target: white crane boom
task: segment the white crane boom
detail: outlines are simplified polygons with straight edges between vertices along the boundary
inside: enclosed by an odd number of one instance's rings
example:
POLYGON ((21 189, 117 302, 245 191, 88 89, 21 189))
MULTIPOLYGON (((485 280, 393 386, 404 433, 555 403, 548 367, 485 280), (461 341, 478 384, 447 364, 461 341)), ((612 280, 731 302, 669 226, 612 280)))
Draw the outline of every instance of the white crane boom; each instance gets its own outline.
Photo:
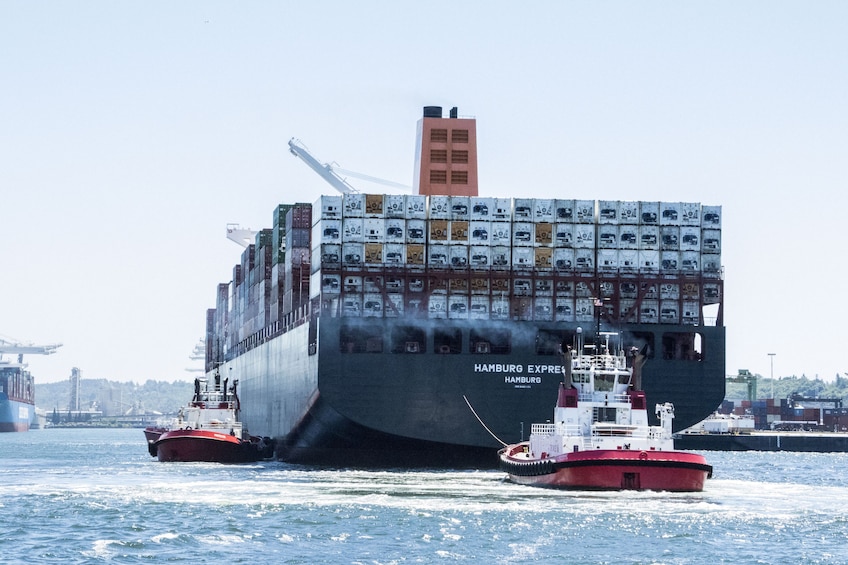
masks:
POLYGON ((63 344, 36 345, 32 344, 23 344, 19 342, 13 342, 0 338, 0 358, 4 354, 18 354, 18 364, 23 364, 23 355, 28 354, 49 355, 55 353, 58 348, 63 344))
POLYGON ((311 168, 337 190, 343 194, 347 194, 358 193, 359 191, 348 183, 345 179, 338 175, 330 164, 323 164, 310 154, 306 147, 298 140, 292 138, 288 143, 292 154, 300 158, 311 168))

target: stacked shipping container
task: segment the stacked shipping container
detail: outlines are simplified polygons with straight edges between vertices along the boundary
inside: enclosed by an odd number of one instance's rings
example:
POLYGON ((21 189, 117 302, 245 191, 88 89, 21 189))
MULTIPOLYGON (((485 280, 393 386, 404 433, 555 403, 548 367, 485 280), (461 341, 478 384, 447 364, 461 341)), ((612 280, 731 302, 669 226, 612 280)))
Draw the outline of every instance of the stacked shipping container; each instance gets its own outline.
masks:
POLYGON ((344 196, 323 196, 314 204, 280 205, 274 213, 274 228, 262 232, 245 252, 230 284, 229 304, 219 295, 215 325, 226 325, 229 349, 264 331, 278 331, 315 307, 328 316, 377 317, 418 316, 457 319, 509 319, 576 322, 592 321, 601 307, 606 318, 633 323, 703 324, 703 306, 721 303, 721 207, 679 202, 645 202, 404 195, 349 194, 344 196))

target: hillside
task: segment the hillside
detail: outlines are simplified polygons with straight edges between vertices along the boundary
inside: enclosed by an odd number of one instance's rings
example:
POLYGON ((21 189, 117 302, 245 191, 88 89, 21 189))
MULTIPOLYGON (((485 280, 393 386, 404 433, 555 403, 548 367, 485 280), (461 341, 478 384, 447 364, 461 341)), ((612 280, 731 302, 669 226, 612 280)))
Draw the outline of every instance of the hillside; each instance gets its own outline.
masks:
MULTIPOLYGON (((166 414, 176 413, 180 407, 190 400, 194 391, 193 381, 176 381, 170 382, 149 380, 142 384, 109 381, 105 379, 80 379, 80 408, 84 410, 90 409, 102 411, 104 417, 126 414, 133 410, 137 413, 147 413, 156 412, 166 414)), ((69 381, 55 383, 39 384, 35 386, 37 407, 49 413, 55 409, 60 412, 68 410, 70 401, 71 387, 69 381)))

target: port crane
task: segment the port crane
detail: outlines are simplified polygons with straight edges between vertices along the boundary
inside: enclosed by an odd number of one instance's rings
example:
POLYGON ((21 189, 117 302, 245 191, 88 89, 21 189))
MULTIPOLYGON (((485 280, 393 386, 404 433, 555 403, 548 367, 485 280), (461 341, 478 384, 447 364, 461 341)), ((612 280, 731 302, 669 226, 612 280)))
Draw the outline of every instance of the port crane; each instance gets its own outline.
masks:
POLYGON ((748 399, 752 402, 757 399, 757 377, 749 372, 747 369, 739 369, 738 374, 736 375, 726 375, 726 383, 737 383, 746 384, 747 386, 748 399))
POLYGON ((302 160, 340 193, 345 194, 355 194, 361 192, 350 184, 343 175, 356 177, 366 181, 385 185, 404 190, 410 190, 409 186, 352 171, 339 167, 337 163, 322 163, 312 155, 303 143, 299 140, 293 138, 288 142, 291 153, 302 160))
POLYGON ((10 341, 0 337, 0 358, 4 354, 18 354, 18 364, 23 364, 23 355, 28 354, 47 355, 55 353, 58 348, 63 344, 37 345, 31 344, 25 344, 15 341, 10 341))
MULTIPOLYGON (((204 342, 201 338, 195 346, 189 358, 193 361, 201 361, 205 363, 206 355, 206 347, 204 342)), ((185 370, 188 372, 197 373, 205 373, 205 368, 186 368, 185 370)))

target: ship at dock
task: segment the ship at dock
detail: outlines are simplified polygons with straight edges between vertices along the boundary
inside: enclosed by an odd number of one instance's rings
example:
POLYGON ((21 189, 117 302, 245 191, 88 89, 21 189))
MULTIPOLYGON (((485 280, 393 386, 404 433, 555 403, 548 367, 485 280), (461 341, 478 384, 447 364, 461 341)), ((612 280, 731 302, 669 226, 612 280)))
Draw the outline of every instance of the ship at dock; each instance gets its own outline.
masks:
POLYGON ((27 369, 27 365, 23 361, 23 354, 53 354, 62 344, 41 346, 10 341, 0 338, 0 432, 23 432, 33 428, 41 427, 35 406, 35 395, 34 378, 27 369), (16 361, 3 358, 3 354, 17 355, 16 361))
POLYGON ((572 342, 578 331, 616 331, 622 336, 622 346, 646 351, 652 369, 642 382, 646 396, 675 405, 675 432, 703 420, 721 403, 725 392, 725 334, 722 303, 724 290, 721 262, 721 206, 688 202, 624 201, 566 198, 561 187, 537 198, 498 198, 478 195, 476 121, 452 110, 446 119, 440 107, 425 107, 418 129, 413 194, 362 194, 312 157, 301 143, 290 142, 291 149, 342 193, 323 196, 313 203, 280 204, 274 211, 270 228, 261 230, 245 248, 229 282, 218 284, 215 308, 206 312, 206 371, 240 379, 243 421, 255 433, 273 438, 279 460, 316 465, 375 467, 496 467, 500 442, 517 443, 529 437, 531 423, 547 420, 560 380, 559 348, 572 342))

